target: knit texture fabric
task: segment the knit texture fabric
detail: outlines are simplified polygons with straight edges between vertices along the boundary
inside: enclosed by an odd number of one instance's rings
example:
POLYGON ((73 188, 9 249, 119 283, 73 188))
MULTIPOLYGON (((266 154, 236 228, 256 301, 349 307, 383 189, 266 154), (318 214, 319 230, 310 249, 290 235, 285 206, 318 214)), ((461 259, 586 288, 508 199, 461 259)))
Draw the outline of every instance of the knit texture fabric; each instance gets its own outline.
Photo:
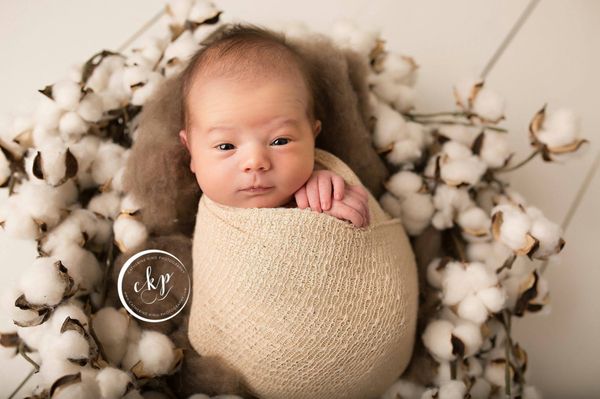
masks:
MULTIPOLYGON (((370 226, 359 228, 327 214, 299 208, 238 208, 221 205, 203 195, 200 199, 193 240, 193 285, 188 335, 191 345, 201 355, 220 356, 222 360, 239 371, 255 395, 264 399, 377 398, 403 373, 411 357, 415 338, 418 301, 418 281, 414 254, 400 220, 389 216, 369 192, 370 226)), ((316 148, 314 162, 339 174, 350 184, 360 184, 360 180, 346 164, 331 153, 316 148)))

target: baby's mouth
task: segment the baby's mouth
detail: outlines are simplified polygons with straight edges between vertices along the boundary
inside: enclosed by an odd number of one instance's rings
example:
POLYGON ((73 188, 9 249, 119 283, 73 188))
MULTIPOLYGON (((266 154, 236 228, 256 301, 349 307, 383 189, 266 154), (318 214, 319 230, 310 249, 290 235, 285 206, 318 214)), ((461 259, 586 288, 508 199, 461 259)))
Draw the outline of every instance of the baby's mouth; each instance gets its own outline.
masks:
POLYGON ((270 187, 258 186, 256 187, 251 187, 244 189, 240 190, 243 192, 254 193, 263 193, 268 191, 272 189, 274 187, 270 187))

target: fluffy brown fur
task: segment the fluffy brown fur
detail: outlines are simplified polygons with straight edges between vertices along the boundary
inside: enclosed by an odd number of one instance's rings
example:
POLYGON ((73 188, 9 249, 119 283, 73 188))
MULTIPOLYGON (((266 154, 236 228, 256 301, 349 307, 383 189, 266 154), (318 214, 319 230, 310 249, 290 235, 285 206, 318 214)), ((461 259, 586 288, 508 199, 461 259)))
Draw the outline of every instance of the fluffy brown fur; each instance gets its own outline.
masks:
MULTIPOLYGON (((201 191, 189 168, 190 156, 177 136, 181 127, 180 112, 181 80, 179 75, 165 81, 144 107, 140 121, 139 131, 127 164, 123 187, 140 201, 142 221, 149 229, 151 236, 143 246, 121 255, 116 260, 110 284, 109 304, 119 306, 116 284, 118 274, 125 261, 136 252, 149 248, 158 248, 175 254, 192 273, 191 239, 201 191)), ((382 160, 373 148, 369 128, 372 112, 369 107, 366 77, 368 65, 357 53, 340 49, 324 36, 316 35, 300 40, 290 40, 308 61, 317 74, 319 98, 325 112, 322 122, 322 131, 316 141, 316 146, 334 154, 347 163, 377 199, 384 191, 383 183, 390 174, 382 160)), ((183 348, 185 355, 181 370, 168 380, 180 398, 199 392, 211 394, 226 393, 252 397, 246 389, 238 372, 220 363, 218 359, 202 356, 193 350, 187 338, 187 324, 190 308, 189 304, 176 318, 164 323, 143 323, 143 327, 160 331, 171 336, 177 346, 183 348)))

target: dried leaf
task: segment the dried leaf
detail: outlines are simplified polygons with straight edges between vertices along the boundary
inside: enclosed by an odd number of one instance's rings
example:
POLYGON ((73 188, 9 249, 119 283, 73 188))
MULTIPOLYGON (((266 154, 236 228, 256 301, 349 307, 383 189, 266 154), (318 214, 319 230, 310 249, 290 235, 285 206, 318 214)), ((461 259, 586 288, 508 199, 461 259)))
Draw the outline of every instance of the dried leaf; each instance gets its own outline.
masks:
POLYGON ((51 385, 49 393, 49 398, 53 398, 52 397, 55 393, 55 392, 70 385, 75 384, 81 382, 81 373, 79 372, 75 374, 67 375, 63 376, 58 379, 51 385))
POLYGON ((38 92, 39 92, 52 100, 54 100, 52 90, 53 92, 53 85, 48 85, 43 89, 38 90, 38 92))

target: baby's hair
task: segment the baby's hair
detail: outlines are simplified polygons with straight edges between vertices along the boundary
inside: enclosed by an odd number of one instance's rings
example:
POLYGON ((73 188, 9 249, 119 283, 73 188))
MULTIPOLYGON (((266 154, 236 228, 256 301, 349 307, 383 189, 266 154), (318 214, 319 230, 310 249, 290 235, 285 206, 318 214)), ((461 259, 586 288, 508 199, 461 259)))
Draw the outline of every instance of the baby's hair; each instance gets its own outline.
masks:
POLYGON ((316 103, 317 91, 313 73, 310 66, 302 56, 295 46, 287 41, 284 34, 254 25, 248 24, 231 24, 215 35, 202 43, 203 47, 192 56, 181 77, 181 122, 187 132, 189 125, 189 120, 187 102, 190 90, 195 78, 204 74, 212 76, 223 76, 239 78, 252 78, 260 75, 267 76, 283 72, 288 73, 295 67, 300 73, 308 91, 308 117, 313 121, 319 117, 318 107, 316 103))

